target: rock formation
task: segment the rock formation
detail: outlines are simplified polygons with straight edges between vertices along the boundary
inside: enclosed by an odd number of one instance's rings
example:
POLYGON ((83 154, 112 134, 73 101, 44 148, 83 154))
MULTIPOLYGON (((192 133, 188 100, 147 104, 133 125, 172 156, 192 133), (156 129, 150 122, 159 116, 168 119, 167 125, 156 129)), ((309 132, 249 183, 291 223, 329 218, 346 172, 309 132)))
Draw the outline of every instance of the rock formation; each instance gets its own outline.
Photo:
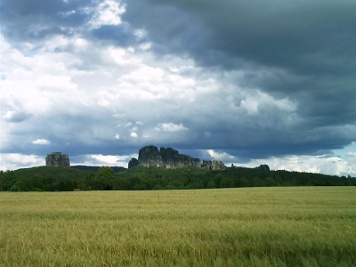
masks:
POLYGON ((47 155, 46 158, 46 166, 66 167, 70 167, 70 162, 69 157, 67 154, 63 154, 60 152, 54 152, 52 153, 47 155))
POLYGON ((147 146, 139 149, 139 155, 138 160, 134 158, 130 160, 128 167, 131 168, 136 166, 153 167, 159 167, 169 169, 174 169, 186 167, 191 167, 202 168, 212 170, 216 170, 225 169, 225 165, 220 161, 203 161, 202 165, 199 158, 194 158, 187 155, 181 154, 176 150, 172 148, 166 147, 168 148, 162 147, 158 150, 158 148, 154 146, 147 146))
POLYGON ((270 167, 266 164, 262 164, 256 168, 263 170, 270 171, 270 167))
POLYGON ((139 165, 139 161, 135 158, 133 158, 129 161, 128 166, 128 168, 132 168, 138 166, 139 165))
POLYGON ((201 168, 211 170, 221 170, 225 169, 225 166, 222 161, 212 160, 214 161, 208 160, 203 160, 203 162, 201 166, 201 168))
POLYGON ((196 167, 200 165, 200 159, 191 157, 180 153, 178 151, 171 148, 167 148, 161 147, 159 151, 158 148, 154 146, 147 146, 140 149, 138 158, 139 166, 152 167, 161 167, 169 169, 172 169, 184 167, 196 167))

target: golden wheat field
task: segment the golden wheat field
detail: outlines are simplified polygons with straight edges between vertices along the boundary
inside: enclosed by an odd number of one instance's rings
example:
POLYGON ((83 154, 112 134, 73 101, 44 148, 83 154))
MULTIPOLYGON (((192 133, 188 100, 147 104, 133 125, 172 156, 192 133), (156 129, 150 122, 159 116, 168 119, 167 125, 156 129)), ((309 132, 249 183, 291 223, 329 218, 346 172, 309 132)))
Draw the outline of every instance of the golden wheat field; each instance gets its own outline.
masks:
POLYGON ((284 188, 255 188, 200 190, 154 191, 104 191, 37 193, 20 193, 0 192, 0 266, 356 266, 356 187, 286 187, 284 188))

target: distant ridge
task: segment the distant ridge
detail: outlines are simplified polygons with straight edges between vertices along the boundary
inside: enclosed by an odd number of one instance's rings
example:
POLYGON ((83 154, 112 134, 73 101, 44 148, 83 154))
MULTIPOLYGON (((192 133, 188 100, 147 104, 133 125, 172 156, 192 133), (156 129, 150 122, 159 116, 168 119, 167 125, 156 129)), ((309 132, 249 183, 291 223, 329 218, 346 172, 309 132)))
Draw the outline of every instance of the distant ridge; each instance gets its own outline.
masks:
MULTIPOLYGON (((95 172, 101 168, 103 166, 94 166, 78 165, 73 165, 75 166, 71 166, 70 168, 80 170, 93 171, 95 172)), ((126 170, 126 168, 117 166, 108 166, 113 169, 115 173, 117 173, 121 171, 126 170)))

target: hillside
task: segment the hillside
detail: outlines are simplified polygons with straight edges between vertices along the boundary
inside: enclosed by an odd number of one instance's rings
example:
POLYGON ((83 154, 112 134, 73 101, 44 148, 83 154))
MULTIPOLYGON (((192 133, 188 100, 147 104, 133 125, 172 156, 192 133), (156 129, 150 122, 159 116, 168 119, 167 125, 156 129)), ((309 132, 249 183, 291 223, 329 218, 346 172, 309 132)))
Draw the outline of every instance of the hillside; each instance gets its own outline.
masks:
MULTIPOLYGON (((356 186, 356 179, 351 177, 348 178, 321 174, 292 172, 284 171, 272 171, 261 168, 250 168, 234 167, 215 171, 199 168, 187 168, 171 169, 148 167, 135 167, 115 173, 113 169, 111 180, 112 184, 110 188, 116 190, 136 190, 171 189, 193 189, 216 188, 255 187, 286 186, 356 186)), ((97 167, 92 167, 88 166, 83 169, 54 167, 37 167, 12 171, 0 172, 0 191, 71 191, 76 189, 81 190, 91 190, 100 189, 96 186, 98 177, 97 167)))
MULTIPOLYGON (((70 166, 70 168, 77 169, 77 170, 94 171, 94 172, 98 171, 101 167, 102 166, 94 166, 78 165, 72 165, 74 166, 70 166)), ((127 169, 123 167, 111 166, 109 166, 114 170, 115 173, 125 170, 127 169)))

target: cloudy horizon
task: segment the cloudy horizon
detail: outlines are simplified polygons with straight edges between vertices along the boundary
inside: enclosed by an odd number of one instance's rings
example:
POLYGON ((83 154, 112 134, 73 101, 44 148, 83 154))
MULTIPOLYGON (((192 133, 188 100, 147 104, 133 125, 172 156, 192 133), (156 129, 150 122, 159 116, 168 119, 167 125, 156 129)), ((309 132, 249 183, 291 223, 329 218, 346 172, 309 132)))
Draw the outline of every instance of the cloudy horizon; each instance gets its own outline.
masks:
POLYGON ((226 164, 251 167, 266 163, 273 169, 356 176, 356 34, 356 2, 351 0, 331 1, 320 0, 295 2, 278 0, 267 2, 260 0, 236 1, 138 0, 134 1, 116 0, 87 1, 81 0, 55 0, 51 1, 1 0, 0 5, 0 55, 1 123, 0 170, 7 170, 44 165, 46 154, 58 151, 69 155, 72 164, 127 166, 128 161, 137 155, 139 148, 148 145, 172 147, 185 154, 203 159, 220 159, 226 164))

